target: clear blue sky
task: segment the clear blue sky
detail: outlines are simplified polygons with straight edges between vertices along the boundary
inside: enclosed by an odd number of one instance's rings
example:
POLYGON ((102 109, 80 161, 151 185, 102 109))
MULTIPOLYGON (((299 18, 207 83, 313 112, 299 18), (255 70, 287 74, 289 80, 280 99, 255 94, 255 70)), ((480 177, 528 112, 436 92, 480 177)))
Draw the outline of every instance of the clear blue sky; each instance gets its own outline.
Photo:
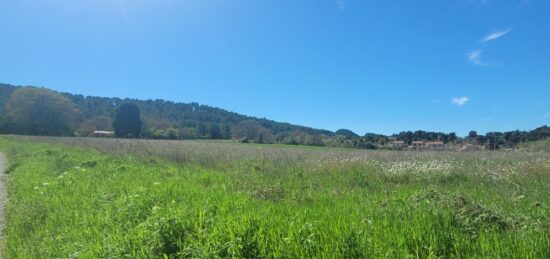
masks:
POLYGON ((435 0, 431 1, 289 0, 217 0, 144 1, 136 0, 60 0, 56 1, 0 0, 0 82, 21 85, 36 85, 63 91, 88 95, 197 102, 245 114, 324 129, 348 128, 360 134, 371 132, 389 134, 405 130, 454 131, 463 136, 473 128, 482 133, 489 131, 526 130, 550 123, 550 0, 435 0))

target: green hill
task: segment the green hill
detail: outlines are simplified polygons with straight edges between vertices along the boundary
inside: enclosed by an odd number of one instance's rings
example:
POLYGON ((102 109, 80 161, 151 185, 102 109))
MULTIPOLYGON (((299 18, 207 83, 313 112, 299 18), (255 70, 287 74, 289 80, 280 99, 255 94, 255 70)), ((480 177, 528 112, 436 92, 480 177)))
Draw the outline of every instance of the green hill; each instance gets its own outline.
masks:
MULTIPOLYGON (((295 142, 302 144, 308 136, 331 136, 335 134, 331 131, 312 128, 243 115, 218 108, 196 103, 180 103, 163 100, 148 100, 126 99, 80 95, 68 93, 59 93, 72 102, 78 110, 78 117, 75 122, 75 135, 87 136, 96 130, 112 130, 111 121, 117 107, 124 102, 134 103, 139 107, 144 125, 142 133, 143 137, 148 138, 183 139, 237 139, 246 138, 252 140, 259 140, 272 143, 295 142)), ((0 83, 0 114, 4 115, 5 105, 14 91, 23 87, 0 83)))

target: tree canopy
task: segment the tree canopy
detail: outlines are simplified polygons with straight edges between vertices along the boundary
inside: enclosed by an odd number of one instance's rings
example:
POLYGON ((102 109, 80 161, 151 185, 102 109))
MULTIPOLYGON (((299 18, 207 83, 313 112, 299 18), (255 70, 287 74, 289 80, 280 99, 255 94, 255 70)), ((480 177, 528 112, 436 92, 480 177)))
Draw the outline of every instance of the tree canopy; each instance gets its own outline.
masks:
POLYGON ((55 136, 72 135, 77 124, 79 112, 75 105, 69 101, 66 97, 53 91, 44 88, 24 87, 16 89, 6 103, 4 108, 6 114, 4 128, 7 133, 33 135, 51 135, 55 136))
POLYGON ((115 131, 115 135, 118 137, 131 138, 136 138, 140 136, 141 130, 143 124, 141 120, 140 111, 136 104, 126 102, 119 106, 116 112, 115 117, 113 123, 113 127, 115 131))

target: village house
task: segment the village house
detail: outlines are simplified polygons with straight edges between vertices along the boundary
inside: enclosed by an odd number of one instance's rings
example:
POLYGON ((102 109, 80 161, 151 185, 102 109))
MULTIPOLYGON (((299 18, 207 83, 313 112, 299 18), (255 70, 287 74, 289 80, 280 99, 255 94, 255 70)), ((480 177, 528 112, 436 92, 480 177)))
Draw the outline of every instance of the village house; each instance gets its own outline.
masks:
POLYGON ((411 144, 410 149, 413 150, 423 150, 424 148, 424 141, 413 141, 411 144))

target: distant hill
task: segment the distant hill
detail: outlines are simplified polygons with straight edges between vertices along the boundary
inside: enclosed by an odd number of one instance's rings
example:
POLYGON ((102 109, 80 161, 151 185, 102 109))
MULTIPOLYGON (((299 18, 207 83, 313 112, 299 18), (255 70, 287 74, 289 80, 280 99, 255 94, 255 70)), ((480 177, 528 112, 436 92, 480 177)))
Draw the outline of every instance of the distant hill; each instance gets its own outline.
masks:
MULTIPOLYGON (((92 136, 94 131, 113 131, 112 124, 116 109, 124 103, 132 103, 138 107, 143 124, 140 137, 154 139, 234 139, 245 142, 324 146, 372 149, 392 147, 391 143, 398 139, 408 145, 413 141, 441 141, 445 143, 485 145, 490 151, 502 147, 512 148, 525 145, 530 142, 542 140, 550 138, 550 127, 545 126, 529 131, 491 132, 479 136, 474 130, 468 136, 461 138, 454 133, 432 132, 420 130, 414 131, 405 131, 389 136, 370 133, 360 136, 347 129, 340 129, 335 132, 238 114, 223 109, 195 103, 179 103, 162 100, 143 100, 88 96, 58 92, 44 88, 14 86, 7 84, 0 84, 0 133, 36 135, 77 136, 92 136)), ((537 146, 546 146, 549 141, 537 142, 537 146)))
MULTIPOLYGON (((218 108, 196 103, 180 103, 162 100, 146 100, 111 98, 107 97, 86 96, 68 93, 60 93, 71 101, 79 111, 78 126, 75 130, 75 134, 84 136, 89 135, 95 130, 112 130, 110 123, 117 107, 124 102, 130 102, 135 104, 139 107, 144 124, 143 137, 150 138, 193 139, 229 139, 233 138, 239 139, 244 138, 269 142, 291 142, 296 141, 303 142, 307 136, 317 135, 325 137, 334 135, 332 131, 318 129, 243 115, 218 108)), ((6 103, 14 91, 20 87, 7 84, 0 84, 0 114, 3 114, 6 103)))

